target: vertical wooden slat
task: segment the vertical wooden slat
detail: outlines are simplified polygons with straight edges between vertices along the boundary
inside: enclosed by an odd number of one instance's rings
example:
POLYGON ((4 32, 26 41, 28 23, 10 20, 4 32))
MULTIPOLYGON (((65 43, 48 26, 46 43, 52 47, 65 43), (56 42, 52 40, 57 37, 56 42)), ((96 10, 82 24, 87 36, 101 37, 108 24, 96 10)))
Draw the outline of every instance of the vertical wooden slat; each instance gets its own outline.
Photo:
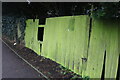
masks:
POLYGON ((88 39, 87 41, 88 35, 87 36, 88 32, 89 23, 88 25, 89 21, 89 17, 87 16, 77 16, 79 17, 75 17, 75 27, 74 34, 75 32, 74 36, 75 40, 74 43, 75 41, 74 45, 75 43, 74 49, 75 47, 74 56, 74 72, 81 74, 82 72, 82 57, 83 59, 85 54, 86 55, 87 54, 86 50, 87 52, 86 47, 87 49, 87 43, 88 39))
POLYGON ((26 24, 25 37, 25 43, 26 47, 27 47, 31 49, 37 53, 39 56, 40 54, 40 44, 37 39, 38 35, 37 36, 38 32, 38 22, 40 21, 36 20, 35 21, 34 23, 33 20, 34 19, 28 19, 26 22, 27 26, 26 24))
POLYGON ((105 20, 104 23, 107 27, 108 28, 106 32, 106 44, 107 42, 106 51, 107 49, 106 61, 105 66, 106 64, 105 69, 105 78, 116 78, 117 74, 118 65, 119 55, 118 49, 119 51, 118 46, 118 26, 120 25, 118 21, 116 20, 111 20, 110 22, 109 20, 109 24, 108 22, 107 24, 105 20))
POLYGON ((26 47, 30 48, 31 50, 32 48, 31 44, 33 33, 33 29, 31 28, 34 28, 30 26, 33 26, 33 20, 31 19, 27 20, 26 23, 28 25, 26 25, 25 38, 25 43, 26 47), (30 31, 31 31, 31 32, 30 33, 30 31))
POLYGON ((33 45, 33 49, 39 56, 40 54, 40 42, 38 42, 38 28, 39 26, 38 25, 39 19, 35 19, 35 22, 33 22, 34 26, 33 27, 33 33, 34 31, 33 36, 33 40, 34 38, 33 45))
POLYGON ((98 21, 93 19, 92 24, 92 30, 91 35, 90 42, 89 46, 90 45, 88 49, 89 50, 88 53, 87 68, 85 74, 82 75, 85 76, 89 76, 91 78, 101 78, 102 69, 104 57, 105 49, 105 43, 104 38, 105 40, 104 33, 104 25, 103 24, 99 22, 99 19, 98 21))
POLYGON ((48 49, 48 39, 46 39, 50 37, 48 36, 47 38, 47 34, 50 32, 48 31, 50 27, 48 27, 48 21, 50 20, 46 20, 46 27, 44 29, 43 41, 42 50, 42 54, 40 55, 47 57, 48 49))

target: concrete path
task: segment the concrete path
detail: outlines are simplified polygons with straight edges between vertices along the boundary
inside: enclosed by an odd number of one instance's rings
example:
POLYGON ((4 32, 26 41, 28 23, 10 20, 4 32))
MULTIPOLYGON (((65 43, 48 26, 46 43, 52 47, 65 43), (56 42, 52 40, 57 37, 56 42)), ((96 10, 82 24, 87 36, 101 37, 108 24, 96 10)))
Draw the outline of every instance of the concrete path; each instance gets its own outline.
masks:
POLYGON ((21 59, 12 51, 3 43, 2 44, 2 70, 3 74, 2 72, 2 78, 43 78, 42 75, 41 75, 32 68, 26 63, 21 59))
POLYGON ((0 80, 2 79, 2 41, 0 39, 0 80))

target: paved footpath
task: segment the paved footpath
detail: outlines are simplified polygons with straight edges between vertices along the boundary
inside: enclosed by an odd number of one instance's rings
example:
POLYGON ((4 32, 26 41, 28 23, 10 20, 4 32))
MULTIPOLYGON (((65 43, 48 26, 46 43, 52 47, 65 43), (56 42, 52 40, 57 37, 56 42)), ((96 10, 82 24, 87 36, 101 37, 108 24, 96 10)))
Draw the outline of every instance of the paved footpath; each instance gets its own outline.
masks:
POLYGON ((3 71, 2 76, 4 78, 43 78, 42 75, 37 72, 31 67, 21 59, 12 51, 3 43, 2 44, 2 73, 3 71))

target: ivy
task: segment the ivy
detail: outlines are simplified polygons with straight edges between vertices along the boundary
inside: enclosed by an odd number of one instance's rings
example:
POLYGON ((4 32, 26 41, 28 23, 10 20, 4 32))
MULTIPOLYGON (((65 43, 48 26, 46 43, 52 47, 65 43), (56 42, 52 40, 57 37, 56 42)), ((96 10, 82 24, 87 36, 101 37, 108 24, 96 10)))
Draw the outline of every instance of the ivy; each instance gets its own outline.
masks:
POLYGON ((24 35, 25 29, 25 24, 26 18, 24 17, 19 17, 19 18, 16 16, 3 16, 2 19, 2 24, 3 22, 2 29, 2 34, 7 36, 10 40, 14 40, 19 41, 20 39, 20 41, 24 40, 24 37, 25 33, 24 35), (18 40, 17 35, 17 26, 19 20, 20 22, 20 29, 21 33, 22 33, 20 38, 18 40))

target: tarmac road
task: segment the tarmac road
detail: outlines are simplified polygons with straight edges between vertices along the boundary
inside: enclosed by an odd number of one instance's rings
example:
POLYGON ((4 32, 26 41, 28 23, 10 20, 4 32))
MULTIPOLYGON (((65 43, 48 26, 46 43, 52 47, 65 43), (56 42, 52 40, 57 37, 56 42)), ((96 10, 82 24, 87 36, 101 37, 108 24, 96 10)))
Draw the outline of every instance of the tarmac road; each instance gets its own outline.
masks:
POLYGON ((42 75, 37 72, 31 67, 21 59, 11 50, 2 42, 2 78, 43 78, 42 75))

